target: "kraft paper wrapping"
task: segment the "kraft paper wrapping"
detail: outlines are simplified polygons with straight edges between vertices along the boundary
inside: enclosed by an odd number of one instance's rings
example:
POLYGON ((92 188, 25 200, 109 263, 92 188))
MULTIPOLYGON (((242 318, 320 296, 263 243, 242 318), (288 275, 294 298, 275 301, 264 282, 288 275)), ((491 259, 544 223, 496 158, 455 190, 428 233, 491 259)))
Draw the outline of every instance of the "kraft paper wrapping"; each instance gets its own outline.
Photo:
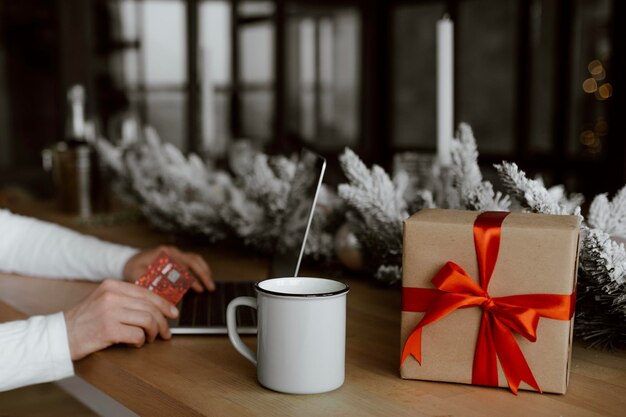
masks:
MULTIPOLYGON (((511 213, 503 222, 499 254, 488 290, 491 297, 540 293, 553 294, 570 294, 575 291, 579 232, 578 219, 574 216, 558 216, 537 214, 511 213)), ((435 209, 425 209, 404 221, 403 287, 434 288, 430 281, 448 260, 460 265, 477 283, 479 279, 473 233, 473 225, 478 212, 435 209)), ((422 334, 422 365, 411 356, 404 363, 400 370, 401 378, 453 382, 471 384, 474 353, 482 310, 476 307, 457 310, 439 321, 425 327, 422 334)), ((565 393, 568 381, 573 325, 573 320, 564 321, 541 318, 537 330, 537 341, 533 343, 516 334, 516 339, 538 383, 544 392, 565 393)), ((401 312, 401 349, 424 313, 401 312)), ((507 388, 507 382, 499 364, 499 386, 507 388)), ((533 389, 523 382, 520 389, 533 389)))

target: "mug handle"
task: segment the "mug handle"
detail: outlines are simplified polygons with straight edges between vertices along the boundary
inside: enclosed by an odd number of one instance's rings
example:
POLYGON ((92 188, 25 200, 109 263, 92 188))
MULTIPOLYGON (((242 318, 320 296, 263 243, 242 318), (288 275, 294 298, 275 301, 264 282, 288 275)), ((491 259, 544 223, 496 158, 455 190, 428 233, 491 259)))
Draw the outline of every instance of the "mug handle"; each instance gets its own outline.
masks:
POLYGON ((256 366, 257 364, 256 354, 247 346, 242 341, 237 331, 236 316, 236 311, 238 307, 243 306, 251 307, 257 310, 257 299, 253 297, 239 297, 232 300, 228 305, 226 315, 227 328, 229 339, 237 351, 256 366))

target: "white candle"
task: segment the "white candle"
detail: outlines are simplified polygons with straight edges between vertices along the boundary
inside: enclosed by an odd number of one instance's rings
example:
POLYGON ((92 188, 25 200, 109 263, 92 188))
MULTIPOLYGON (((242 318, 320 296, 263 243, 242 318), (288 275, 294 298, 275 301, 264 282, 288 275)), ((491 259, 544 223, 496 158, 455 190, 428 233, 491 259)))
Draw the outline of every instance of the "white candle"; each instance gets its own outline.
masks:
POLYGON ((440 166, 449 166, 451 163, 451 142, 453 137, 454 115, 454 87, 453 80, 454 68, 453 53, 454 49, 453 40, 453 23, 447 15, 437 22, 437 155, 440 166))

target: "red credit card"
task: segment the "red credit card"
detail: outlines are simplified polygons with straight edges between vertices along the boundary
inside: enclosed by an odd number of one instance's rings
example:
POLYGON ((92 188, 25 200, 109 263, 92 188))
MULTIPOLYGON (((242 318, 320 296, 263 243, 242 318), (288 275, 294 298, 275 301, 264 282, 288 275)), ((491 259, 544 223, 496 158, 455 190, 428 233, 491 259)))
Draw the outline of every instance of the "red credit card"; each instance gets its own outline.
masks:
POLYGON ((159 295, 171 303, 176 305, 187 291, 193 282, 194 278, 187 268, 174 261, 165 252, 160 252, 156 259, 147 267, 146 272, 134 284, 144 287, 153 292, 159 295))

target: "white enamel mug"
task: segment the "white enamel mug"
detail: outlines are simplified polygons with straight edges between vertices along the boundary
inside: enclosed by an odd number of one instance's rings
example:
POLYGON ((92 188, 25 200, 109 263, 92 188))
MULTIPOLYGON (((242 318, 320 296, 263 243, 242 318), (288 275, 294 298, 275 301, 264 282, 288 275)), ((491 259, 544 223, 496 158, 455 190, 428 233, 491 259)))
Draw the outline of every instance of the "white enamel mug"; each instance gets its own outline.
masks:
POLYGON ((296 394, 310 394, 326 392, 339 388, 343 384, 345 373, 346 301, 349 287, 341 282, 320 278, 289 277, 269 279, 256 284, 257 298, 249 297, 239 297, 231 301, 227 309, 227 325, 229 338, 236 350, 257 366, 257 378, 260 384, 267 388, 280 392, 296 394), (243 343, 237 332, 236 323, 236 309, 241 306, 248 306, 257 309, 258 325, 256 354, 243 343))

